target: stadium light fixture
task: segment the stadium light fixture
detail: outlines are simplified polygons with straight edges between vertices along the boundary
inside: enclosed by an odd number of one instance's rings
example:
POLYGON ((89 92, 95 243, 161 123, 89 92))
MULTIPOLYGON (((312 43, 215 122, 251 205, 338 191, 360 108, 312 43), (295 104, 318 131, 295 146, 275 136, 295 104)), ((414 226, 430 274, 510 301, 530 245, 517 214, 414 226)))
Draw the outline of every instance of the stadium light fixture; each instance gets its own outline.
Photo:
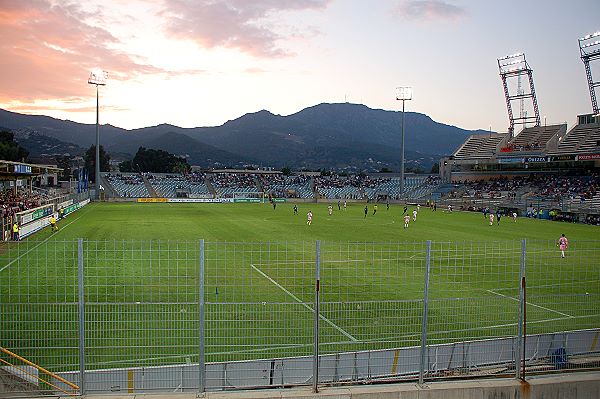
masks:
POLYGON ((404 87, 397 87, 396 92, 396 100, 402 101, 401 133, 401 141, 400 174, 400 194, 403 195, 404 193, 404 172, 405 134, 404 120, 405 112, 405 102, 412 99, 413 92, 412 87, 402 86, 404 87))
POLYGON ((96 85, 96 133, 95 176, 96 198, 98 201, 100 198, 100 162, 99 139, 99 86, 105 86, 108 77, 108 73, 100 69, 95 69, 90 72, 88 80, 88 84, 96 85))

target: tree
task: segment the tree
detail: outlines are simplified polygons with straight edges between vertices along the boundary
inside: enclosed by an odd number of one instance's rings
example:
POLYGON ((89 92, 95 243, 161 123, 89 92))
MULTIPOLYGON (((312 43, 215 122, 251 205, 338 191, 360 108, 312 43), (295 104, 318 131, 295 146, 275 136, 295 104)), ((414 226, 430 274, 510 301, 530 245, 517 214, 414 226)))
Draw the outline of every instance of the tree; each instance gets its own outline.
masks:
POLYGON ((287 176, 291 175, 291 169, 289 167, 285 167, 281 169, 283 176, 287 176))
POLYGON ((134 172, 132 160, 128 160, 120 163, 119 164, 119 171, 122 172, 127 173, 134 172))
POLYGON ((58 156, 56 157, 57 167, 62 169, 63 170, 59 176, 61 178, 64 180, 69 180, 72 176, 71 159, 67 156, 58 156))
POLYGON ((24 162, 29 154, 28 150, 20 146, 14 139, 14 134, 8 130, 0 131, 0 159, 9 161, 24 162))
MULTIPOLYGON (((84 156, 85 163, 85 167, 87 170, 89 175, 90 181, 95 182, 95 172, 96 146, 92 145, 86 152, 84 156)), ((100 155, 100 172, 106 172, 110 171, 109 160, 110 162, 110 157, 108 153, 104 149, 101 144, 99 149, 100 155)))
POLYGON ((140 146, 133 160, 124 162, 119 165, 120 170, 124 172, 138 172, 175 173, 183 173, 189 171, 191 168, 186 159, 178 157, 163 150, 147 149, 140 146))
POLYGON ((435 165, 434 163, 431 169, 431 172, 430 173, 434 174, 438 174, 439 172, 439 163, 435 163, 435 165))

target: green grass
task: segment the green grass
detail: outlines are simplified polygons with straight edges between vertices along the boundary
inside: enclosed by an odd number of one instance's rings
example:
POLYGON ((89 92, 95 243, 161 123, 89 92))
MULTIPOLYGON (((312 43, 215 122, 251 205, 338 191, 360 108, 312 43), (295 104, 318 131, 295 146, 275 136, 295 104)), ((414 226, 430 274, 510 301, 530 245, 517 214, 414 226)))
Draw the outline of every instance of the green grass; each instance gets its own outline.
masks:
POLYGON ((377 214, 364 217, 364 204, 350 204, 348 210, 327 214, 327 204, 299 204, 299 215, 293 215, 293 204, 278 204, 275 210, 268 204, 180 204, 94 203, 60 221, 57 234, 46 229, 17 244, 8 242, 0 247, 0 344, 53 369, 75 369, 78 363, 78 238, 83 238, 86 333, 86 363, 92 368, 173 364, 197 360, 199 341, 199 240, 205 240, 206 360, 215 361, 305 355, 312 353, 312 337, 316 252, 316 241, 320 239, 321 319, 320 340, 322 353, 420 345, 426 240, 432 240, 431 255, 428 332, 429 344, 515 335, 518 316, 519 276, 522 238, 527 240, 528 334, 600 327, 600 244, 598 227, 519 218, 516 223, 504 217, 499 225, 490 226, 480 213, 433 211, 423 208, 408 230, 402 228, 402 205, 380 206, 377 214), (555 241, 563 232, 571 242, 567 258, 561 260, 555 241), (314 212, 313 225, 306 226, 306 214, 310 208, 314 212))

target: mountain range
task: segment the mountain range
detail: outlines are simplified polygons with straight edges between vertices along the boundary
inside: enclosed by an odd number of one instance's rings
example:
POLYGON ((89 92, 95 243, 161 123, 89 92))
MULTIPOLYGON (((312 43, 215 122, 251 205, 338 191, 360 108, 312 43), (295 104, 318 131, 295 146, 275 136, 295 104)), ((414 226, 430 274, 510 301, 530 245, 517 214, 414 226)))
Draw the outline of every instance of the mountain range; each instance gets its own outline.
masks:
MULTIPOLYGON (((246 165, 316 169, 363 170, 397 169, 399 164, 401 135, 401 112, 373 109, 363 105, 346 103, 324 103, 307 108, 288 116, 275 115, 265 110, 247 114, 216 127, 183 128, 167 124, 130 130, 123 129, 107 124, 100 126, 101 145, 111 154, 111 158, 123 160, 132 158, 140 146, 163 150, 188 159, 189 164, 204 167, 238 167, 246 165)), ((33 155, 79 155, 95 142, 95 124, 84 124, 45 116, 20 114, 0 109, 0 127, 14 131, 16 140, 33 155)), ((433 121, 429 116, 408 111, 405 115, 405 157, 408 165, 427 168, 438 161, 441 156, 452 153, 470 134, 489 133, 481 130, 471 131, 433 121)))

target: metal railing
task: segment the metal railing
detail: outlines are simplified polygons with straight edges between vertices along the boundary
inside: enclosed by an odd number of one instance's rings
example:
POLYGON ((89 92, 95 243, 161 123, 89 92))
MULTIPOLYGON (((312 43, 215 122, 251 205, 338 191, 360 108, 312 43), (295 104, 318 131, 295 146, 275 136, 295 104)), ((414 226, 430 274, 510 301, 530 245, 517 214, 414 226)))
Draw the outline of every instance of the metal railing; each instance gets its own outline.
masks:
MULTIPOLYGON (((205 391, 307 385, 316 391, 321 385, 408 380, 423 382, 444 378, 486 376, 525 378, 527 373, 596 368, 600 359, 600 241, 573 241, 563 259, 555 242, 541 241, 368 243, 364 242, 275 242, 89 241, 81 239, 73 241, 31 241, 5 244, 0 252, 0 343, 80 388, 78 392, 128 392, 205 391)), ((64 382, 56 379, 53 384, 65 390, 64 382)), ((40 390, 53 392, 55 388, 43 385, 40 390)))

